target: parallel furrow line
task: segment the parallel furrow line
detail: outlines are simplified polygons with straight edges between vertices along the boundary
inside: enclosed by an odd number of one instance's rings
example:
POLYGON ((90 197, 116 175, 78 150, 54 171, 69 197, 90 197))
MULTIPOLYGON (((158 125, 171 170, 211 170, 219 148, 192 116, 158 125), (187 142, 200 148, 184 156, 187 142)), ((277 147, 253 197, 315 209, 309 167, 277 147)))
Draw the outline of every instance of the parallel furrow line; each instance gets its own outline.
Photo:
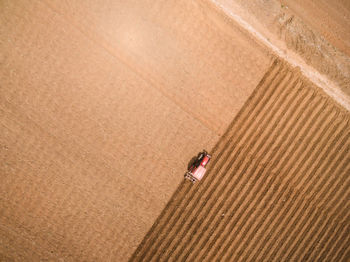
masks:
MULTIPOLYGON (((188 217, 193 213, 195 209, 200 210, 202 210, 206 203, 210 200, 213 193, 219 186, 222 181, 219 175, 215 175, 211 183, 205 185, 205 191, 200 194, 198 192, 196 200, 191 199, 193 205, 187 209, 193 212, 182 214, 180 214, 185 216, 182 219, 183 222, 180 222, 175 234, 170 235, 170 233, 164 234, 169 237, 168 242, 163 241, 163 245, 169 249, 169 245, 173 242, 173 238, 175 238, 179 231, 184 228, 183 223, 187 223, 185 222, 188 221, 188 217), (204 202, 203 200, 201 207, 199 208, 197 204, 199 200, 208 189, 209 191, 210 185, 212 188, 210 192, 206 197, 204 202), (215 180, 217 180, 215 186, 212 187, 215 180)), ((256 139, 256 136, 254 136, 254 131, 255 131, 252 127, 249 122, 243 122, 244 126, 244 129, 239 129, 241 132, 239 138, 234 141, 235 143, 240 142, 244 144, 250 144, 247 142, 252 139, 256 139), (241 139, 246 135, 246 141, 241 139), (248 129, 250 132, 248 133, 248 129)), ((237 156, 233 157, 230 151, 228 151, 224 163, 228 163, 227 158, 231 157, 234 160, 236 160, 237 156)), ((264 101, 262 104, 262 106, 256 114, 251 121, 255 120, 255 119, 261 112, 264 106, 266 106, 264 101)), ((276 93, 276 88, 273 88, 271 94, 272 95, 280 96, 279 93, 276 93)), ((278 82, 280 78, 285 79, 284 75, 277 77, 278 82)), ((268 97, 266 97, 265 100, 272 100, 268 97)), ((228 146, 227 148, 232 148, 236 148, 232 146, 228 146)), ((262 115, 263 119, 266 115, 262 115)), ((282 92, 285 90, 279 90, 282 92)), ((173 228, 170 228, 170 232, 173 228)), ((285 70, 284 68, 281 70, 285 70)))
MULTIPOLYGON (((282 248, 282 245, 286 243, 287 239, 295 228, 295 224, 291 225, 293 226, 289 226, 288 231, 284 233, 284 231, 287 227, 281 226, 280 230, 275 232, 275 238, 269 238, 261 242, 261 245, 267 246, 265 251, 262 255, 262 259, 265 259, 268 253, 272 250, 274 251, 273 256, 282 248), (273 246, 278 243, 277 239, 283 237, 279 242, 279 245, 276 247, 273 246), (263 244, 268 243, 269 239, 271 239, 270 245, 265 245, 263 244)), ((285 210, 287 211, 282 213, 282 215, 279 214, 280 220, 287 219, 284 225, 288 225, 293 221, 293 223, 297 223, 299 220, 294 218, 299 211, 301 213, 302 209, 300 207, 302 203, 294 202, 289 202, 285 210)), ((331 164, 334 160, 337 155, 336 149, 329 159, 325 164, 320 174, 328 168, 327 164, 331 164)), ((307 153, 301 163, 307 162, 308 160, 309 164, 306 168, 310 168, 311 164, 315 162, 314 157, 318 155, 313 152, 313 157, 310 161, 307 153)), ((297 172, 301 173, 300 170, 301 165, 299 165, 298 169, 295 170, 291 176, 292 177, 297 174, 297 172)), ((327 179, 325 177, 317 189, 322 188, 327 179)), ((330 155, 331 149, 334 147, 328 147, 324 154, 330 155)), ((342 160, 341 156, 334 164, 332 167, 337 167, 338 161, 342 160)), ((342 143, 339 143, 337 149, 340 149, 342 147, 342 143)), ((299 196, 303 190, 302 186, 298 192, 299 196)), ((337 135, 333 141, 337 141, 338 138, 337 135)), ((280 221, 277 225, 283 224, 280 221)), ((310 171, 308 175, 313 175, 310 171)), ((271 237, 271 233, 267 235, 271 237)), ((256 256, 254 256, 253 259, 256 259, 256 256)), ((344 139, 342 142, 346 141, 344 139)), ((258 255, 257 253, 254 254, 258 255)), ((320 163, 320 161, 317 162, 320 163)))
MULTIPOLYGON (((313 244, 312 248, 308 249, 308 247, 303 247, 305 254, 298 255, 294 255, 299 258, 302 258, 303 261, 307 261, 311 260, 315 261, 315 256, 313 253, 314 249, 316 245, 320 245, 320 243, 319 239, 323 237, 327 236, 327 238, 331 238, 331 233, 335 231, 331 225, 343 224, 341 225, 343 225, 348 223, 347 219, 343 219, 348 216, 348 210, 343 207, 347 205, 347 200, 345 200, 344 205, 338 205, 338 206, 331 215, 327 214, 325 214, 323 223, 318 223, 315 227, 314 231, 310 234, 316 236, 316 239, 312 240, 311 244, 313 244), (328 216, 328 219, 326 219, 326 216, 328 216), (339 221, 342 219, 344 221, 339 221)), ((345 191, 343 188, 343 194, 347 192, 348 188, 345 188, 345 191)), ((304 242, 308 243, 307 241, 304 242)), ((337 188, 334 189, 337 190, 337 188)))
MULTIPOLYGON (((272 163, 272 169, 277 163, 278 165, 278 161, 271 161, 274 160, 277 152, 273 152, 274 156, 270 157, 265 153, 267 152, 263 152, 260 156, 260 158, 267 157, 268 160, 272 160, 268 163, 271 165, 272 163)), ((303 102, 299 101, 295 101, 297 106, 301 104, 306 103, 305 105, 311 101, 312 101, 312 96, 311 96, 308 101, 303 102)), ((287 140, 282 138, 279 142, 281 142, 275 147, 283 150, 283 146, 281 149, 280 147, 283 143, 287 141, 287 140)), ((214 242, 208 242, 212 247, 214 243, 215 243, 217 239, 222 234, 215 234, 215 238, 213 240, 214 242)), ((273 143, 278 141, 276 138, 275 140, 273 136, 268 138, 263 139, 264 142, 266 142, 271 139, 272 139, 273 143)), ((222 241, 220 244, 216 245, 216 248, 213 252, 214 254, 218 252, 218 250, 216 250, 222 246, 222 241)), ((237 209, 241 206, 236 206, 230 213, 234 214, 239 210, 237 209)), ((235 225, 240 218, 244 214, 240 214, 236 220, 234 221, 232 225, 235 225)), ((266 143, 265 145, 268 150, 273 144, 266 143)), ((281 128, 283 129, 286 123, 281 122, 278 124, 281 124, 281 128)), ((250 172, 246 174, 247 177, 251 177, 251 175, 249 175, 254 173, 250 172)), ((260 176, 262 171, 264 171, 262 168, 257 175, 260 176)), ((254 166, 253 170, 255 173, 255 170, 257 166, 254 166)), ((280 134, 279 130, 275 129, 276 130, 278 134, 280 134)), ((229 206, 230 207, 234 203, 230 203, 229 206)), ((269 134, 273 134, 273 132, 268 132, 269 134)), ((242 199, 244 200, 245 198, 243 195, 242 199)), ((237 197, 233 197, 234 199, 239 196, 239 193, 237 197)), ((294 108, 290 111, 293 112, 294 108)), ((232 230, 228 230, 229 233, 232 230)), ((258 162, 260 162, 258 157, 258 162)), ((233 229, 232 227, 231 225, 231 229, 233 229)), ((228 212, 227 210, 225 213, 228 212)), ((220 229, 223 230, 224 228, 220 229)), ((288 117, 285 118, 288 119, 288 117)))
MULTIPOLYGON (((327 236, 327 241, 322 243, 320 244, 322 244, 324 248, 323 248, 322 252, 319 253, 318 259, 324 258, 330 255, 330 250, 334 245, 334 244, 338 238, 338 241, 344 241, 344 239, 343 238, 339 238, 339 231, 341 231, 341 227, 338 228, 338 230, 336 230, 336 227, 340 225, 334 224, 333 225, 330 232, 333 232, 333 235, 329 236, 327 236)), ((348 200, 347 198, 347 203, 348 205, 344 207, 346 208, 349 208, 348 200)), ((347 227, 348 229, 346 233, 349 233, 349 226, 347 223, 347 227)), ((346 217, 349 218, 349 214, 348 213, 346 217)), ((348 169, 347 171, 349 172, 350 170, 348 169)), ((349 221, 348 219, 347 222, 349 221)))
MULTIPOLYGON (((305 206, 309 206, 311 204, 311 200, 315 198, 318 193, 322 193, 321 189, 326 190, 328 190, 328 187, 325 187, 326 183, 327 183, 327 179, 324 179, 314 192, 310 199, 308 199, 306 204, 303 208, 299 208, 304 200, 303 197, 297 204, 296 202, 295 208, 299 213, 298 217, 296 218, 294 223, 292 227, 291 226, 292 231, 288 234, 289 238, 289 241, 287 241, 286 240, 284 249, 275 249, 275 252, 280 251, 280 254, 283 258, 287 253, 288 249, 289 249, 294 246, 294 242, 300 240, 296 237, 302 232, 297 230, 295 230, 299 227, 303 227, 307 222, 312 214, 310 211, 309 216, 304 216, 304 220, 302 220, 303 215, 305 215, 306 211, 306 210, 305 206)), ((337 154, 334 154, 333 156, 328 159, 330 160, 326 162, 331 164, 337 154)), ((334 163, 333 168, 335 167, 336 168, 335 164, 339 165, 339 162, 344 160, 340 158, 334 163)), ((345 164, 342 168, 341 172, 343 172, 346 166, 345 164)), ((313 184, 310 184, 308 190, 313 187, 313 184)), ((327 200, 322 200, 329 203, 330 199, 329 199, 327 200)), ((312 210, 315 206, 315 205, 311 207, 312 210)), ((333 147, 329 147, 327 148, 331 148, 333 147)), ((331 197, 333 196, 328 196, 331 197)))
MULTIPOLYGON (((276 215, 280 213, 281 220, 287 219, 283 224, 280 220, 279 222, 274 224, 274 227, 269 231, 271 232, 267 232, 268 227, 264 229, 263 233, 262 231, 260 238, 262 235, 271 236, 272 233, 277 232, 278 232, 277 237, 283 232, 276 230, 280 227, 285 228, 287 224, 288 225, 295 214, 294 213, 290 214, 288 213, 292 210, 291 209, 292 204, 296 202, 296 197, 300 197, 302 189, 301 187, 297 192, 296 191, 292 200, 291 200, 284 210, 281 214, 280 210, 276 210, 276 215)), ((267 250, 271 250, 272 246, 270 246, 278 241, 275 237, 271 242, 269 241, 272 237, 266 237, 265 239, 261 241, 261 244, 266 244, 270 242, 270 245, 268 246, 267 250)), ((336 189, 340 186, 344 184, 345 178, 343 177, 336 183, 338 179, 338 177, 331 182, 335 185, 333 190, 338 190, 336 189)), ((257 246, 257 239, 253 244, 252 246, 253 248, 257 246)), ((261 253, 262 249, 258 247, 257 253, 261 253)), ((271 223, 272 225, 272 221, 268 221, 269 226, 271 223)), ((345 155, 344 155, 339 159, 343 159, 345 155)), ((282 240, 284 241, 279 241, 282 243, 286 240, 282 240)), ((247 257, 245 257, 244 260, 247 260, 247 257)), ((282 209, 283 205, 281 205, 282 209)))
MULTIPOLYGON (((300 250, 301 253, 295 252, 297 258, 305 257, 306 258, 311 255, 317 243, 319 243, 322 236, 325 236, 325 231, 329 229, 326 225, 330 222, 328 218, 328 222, 322 225, 321 223, 315 224, 315 229, 311 232, 309 237, 304 239, 305 244, 303 246, 303 250, 300 250), (302 253, 307 252, 307 255, 302 253), (309 247, 310 244, 312 244, 310 248, 309 247)), ((327 189, 323 191, 321 195, 317 198, 322 200, 328 198, 328 195, 335 195, 339 194, 341 187, 344 185, 347 178, 346 173, 343 175, 337 175, 333 177, 330 181, 328 181, 329 185, 327 189), (339 181, 336 185, 335 183, 338 179, 339 181)), ((343 206, 339 206, 340 209, 335 211, 335 214, 341 214, 341 209, 343 209, 343 206)), ((347 152, 343 151, 342 157, 347 164, 347 160, 345 156, 347 152)), ((343 194, 349 189, 345 186, 343 194)), ((330 216, 329 211, 327 211, 327 215, 330 216)), ((322 209, 323 205, 318 204, 322 209)), ((343 215, 339 215, 339 217, 343 217, 343 215)), ((329 203, 324 203, 325 206, 329 203)))
MULTIPOLYGON (((205 218, 210 222, 208 223, 203 222, 205 221, 199 221, 199 225, 205 225, 205 227, 201 230, 201 234, 197 236, 197 238, 196 239, 192 239, 193 244, 187 249, 192 250, 193 255, 194 254, 196 258, 198 253, 194 252, 195 245, 196 245, 200 243, 202 244, 199 250, 202 250, 203 245, 207 243, 206 239, 200 239, 201 235, 207 230, 210 225, 210 223, 215 220, 216 215, 221 212, 219 210, 221 209, 223 204, 226 204, 222 201, 219 206, 212 214, 210 218, 205 218)), ((231 198, 236 199, 236 197, 237 196, 240 195, 241 190, 243 190, 243 187, 242 189, 237 191, 240 193, 235 194, 237 195, 235 196, 231 196, 231 198)), ((238 165, 232 172, 232 173, 236 173, 237 172, 240 165, 238 165)), ((273 131, 272 132, 277 130, 277 129, 273 127, 269 129, 273 131)), ((231 195, 231 193, 230 193, 234 188, 233 186, 230 191, 226 194, 231 195)), ((256 166, 255 164, 255 169, 257 168, 257 164, 261 163, 258 159, 256 166)), ((223 198, 227 201, 230 199, 225 197, 223 198)), ((183 250, 181 250, 177 253, 181 254, 183 250)), ((222 190, 220 190, 220 194, 222 194, 222 190)), ((185 257, 186 259, 187 257, 188 251, 185 257)), ((234 180, 234 185, 237 184, 234 180)), ((261 154, 261 156, 266 156, 263 154, 261 154)), ((275 141, 274 139, 272 143, 276 142, 275 141)), ((238 175, 239 178, 242 175, 238 175)), ((229 204, 229 207, 233 205, 229 204)), ((249 193, 249 189, 247 192, 249 193)), ((290 100, 293 101, 294 99, 290 100)), ((264 139, 261 140, 264 141, 264 139)), ((216 228, 216 226, 213 227, 216 228)))
MULTIPOLYGON (((266 133, 263 139, 260 135, 256 136, 257 139, 262 141, 261 142, 252 156, 252 160, 258 153, 264 144, 264 140, 272 130, 275 131, 274 127, 267 128, 265 125, 271 124, 271 121, 278 111, 279 107, 278 108, 279 102, 275 103, 271 103, 270 107, 273 107, 273 110, 269 110, 270 115, 264 125, 259 127, 257 131, 260 133, 266 133)), ((185 228, 184 232, 180 238, 183 242, 183 238, 187 233, 188 237, 192 235, 189 230, 193 225, 198 217, 200 212, 203 212, 204 206, 202 208, 198 209, 197 213, 193 217, 189 224, 189 228, 185 228)), ((220 194, 216 195, 218 196, 213 199, 214 193, 213 191, 210 195, 212 200, 210 205, 207 209, 207 214, 211 210, 224 190, 228 188, 228 184, 224 182, 224 186, 223 190, 218 187, 220 194)), ((288 101, 293 101, 293 98, 295 99, 298 94, 297 91, 292 99, 290 97, 290 93, 283 89, 283 95, 280 95, 277 101, 286 101, 288 96, 288 101)), ((239 156, 240 158, 244 158, 241 160, 242 164, 245 160, 245 156, 248 150, 251 150, 256 143, 255 141, 247 146, 246 151, 239 156)), ((232 172, 228 181, 230 182, 235 174, 235 172, 232 172)), ((225 170, 224 176, 228 176, 229 170, 225 170)), ((287 107, 283 110, 281 114, 285 114, 287 107)), ((251 164, 247 164, 243 170, 248 168, 251 164)), ((196 225, 202 224, 202 221, 197 221, 196 225)), ((175 249, 178 244, 179 240, 174 245, 175 249)), ((233 164, 229 165, 228 164, 228 168, 232 168, 233 164)), ((236 157, 232 159, 234 162, 237 158, 236 157)), ((238 164, 237 169, 242 165, 238 164)), ((286 79, 290 79, 291 75, 286 79)), ((169 252, 171 254, 174 249, 169 252)), ((242 176, 242 172, 239 176, 240 177, 242 176)), ((206 217, 205 215, 202 217, 206 217)), ((276 122, 275 125, 276 128, 276 122)))
MULTIPOLYGON (((242 139, 242 137, 249 128, 249 123, 246 125, 243 124, 242 128, 239 129, 239 123, 243 121, 246 116, 251 117, 257 114, 261 111, 264 106, 264 102, 267 98, 265 97, 271 93, 269 92, 264 92, 264 85, 270 86, 268 80, 273 81, 279 77, 278 71, 271 70, 271 75, 267 74, 261 83, 262 86, 257 89, 263 91, 255 93, 257 99, 253 102, 253 96, 251 103, 253 103, 252 107, 247 106, 243 112, 236 119, 235 124, 230 132, 231 133, 236 134, 233 132, 235 128, 238 134, 240 132, 239 138, 242 139)), ((205 187, 201 186, 199 192, 196 190, 192 190, 191 194, 188 194, 184 197, 186 198, 182 207, 179 206, 176 213, 170 214, 170 218, 164 223, 164 225, 159 232, 163 232, 173 229, 175 224, 185 212, 185 210, 188 206, 190 201, 194 198, 195 194, 207 190, 208 185, 205 187)), ((226 150, 232 142, 234 143, 237 141, 236 136, 232 136, 226 143, 223 149, 224 150, 220 150, 215 162, 214 161, 208 171, 208 175, 206 177, 209 177, 218 163, 222 162, 225 163, 227 158, 231 155, 226 150)), ((165 241, 165 237, 159 238, 161 234, 155 234, 154 238, 148 240, 149 245, 144 247, 144 252, 142 258, 146 260, 150 254, 152 257, 156 251, 155 248, 165 241)), ((276 62, 277 68, 281 70, 281 64, 276 62)), ((273 91, 273 89, 271 88, 268 90, 273 91)), ((202 182, 203 183, 205 182, 205 178, 202 182)), ((165 233, 164 236, 168 236, 165 233)))
MULTIPOLYGON (((298 123, 298 128, 296 133, 289 139, 289 144, 286 146, 290 147, 293 143, 295 138, 300 132, 304 127, 304 131, 301 139, 308 139, 310 140, 314 137, 311 135, 307 135, 309 128, 318 122, 319 127, 324 123, 322 120, 318 119, 319 115, 323 110, 326 105, 324 104, 315 113, 310 103, 308 110, 316 114, 311 118, 306 116, 298 123), (307 123, 309 127, 305 128, 307 123)), ((253 238, 254 234, 253 233, 258 230, 261 225, 266 221, 268 215, 270 215, 273 209, 279 200, 283 195, 286 191, 291 180, 283 182, 284 186, 280 191, 276 184, 276 192, 279 192, 277 197, 275 197, 274 202, 270 206, 267 212, 264 212, 264 209, 262 209, 265 218, 260 221, 256 226, 248 238, 249 239, 253 238)), ((289 154, 280 165, 281 167, 288 166, 287 164, 290 163, 290 159, 294 156, 296 156, 296 160, 300 158, 301 154, 295 154, 296 150, 301 151, 307 149, 299 146, 301 145, 310 144, 308 143, 299 144, 294 144, 294 148, 289 152, 289 154)), ((236 244, 235 249, 231 248, 231 252, 227 255, 230 257, 234 254, 232 251, 237 251, 241 243, 241 241, 236 244)), ((282 160, 284 154, 277 157, 278 161, 282 160)), ((230 241, 227 245, 228 248, 231 245, 230 241)), ((316 129, 317 131, 323 130, 320 128, 316 129)), ((305 111, 302 108, 300 112, 305 111)), ((299 116, 294 119, 300 119, 299 116)), ((285 176, 279 175, 283 178, 285 176)), ((286 131, 289 132, 288 128, 286 131)))
MULTIPOLYGON (((326 257, 326 261, 329 256, 330 259, 334 259, 334 261, 341 261, 345 261, 345 259, 343 260, 342 257, 345 252, 345 250, 349 248, 350 247, 350 243, 349 239, 350 237, 349 222, 350 216, 347 216, 345 221, 344 222, 344 226, 345 230, 343 230, 343 234, 339 236, 337 242, 334 246, 334 247, 338 247, 340 248, 333 250, 337 252, 333 253, 332 251, 328 253, 328 257, 326 257)), ((349 259, 349 257, 346 258, 349 259)))
MULTIPOLYGON (((286 199, 288 199, 288 196, 283 196, 283 195, 288 188, 290 183, 290 179, 289 181, 283 181, 285 186, 280 189, 280 185, 275 185, 274 191, 279 195, 271 195, 270 199, 265 205, 269 204, 271 206, 267 209, 264 207, 260 209, 260 213, 254 217, 252 224, 247 226, 246 230, 243 235, 244 237, 251 229, 252 231, 248 237, 244 241, 240 241, 236 243, 237 244, 230 249, 233 251, 239 250, 234 260, 238 260, 241 255, 242 255, 243 251, 247 249, 248 245, 251 243, 253 238, 257 236, 257 232, 267 220, 267 217, 272 214, 273 208, 275 208, 275 212, 280 213, 283 206, 278 204, 282 196, 286 199), (256 221, 260 221, 254 228, 253 225, 256 221), (274 196, 274 200, 271 204, 270 200, 274 196), (240 249, 241 244, 244 246, 240 249), (264 215, 261 219, 260 215, 264 215)), ((303 151, 303 147, 300 147, 300 144, 294 144, 294 148, 289 152, 289 156, 287 156, 280 166, 287 166, 288 163, 290 167, 294 164, 302 156, 296 151, 299 146, 299 151, 303 151), (295 161, 290 161, 293 155, 296 156, 295 161)), ((290 148, 291 144, 294 143, 294 137, 289 138, 288 148, 290 148)), ((299 132, 302 127, 304 128, 306 123, 301 123, 297 126, 299 126, 299 132)), ((324 119, 320 120, 318 124, 323 124, 325 119, 329 115, 325 115, 324 119)), ((302 136, 303 138, 307 137, 305 133, 310 129, 306 128, 302 136)), ((309 126, 318 123, 311 120, 309 126)), ((313 138, 313 136, 308 136, 309 140, 313 138)), ((322 128, 318 128, 315 130, 323 130, 322 128)), ((267 230, 268 226, 262 227, 267 230)), ((317 115, 315 115, 314 119, 317 119, 317 115)), ((328 126, 324 129, 326 130, 330 127, 328 126)), ((310 144, 307 142, 302 145, 310 144)), ((278 158, 282 158, 280 154, 278 158)), ((246 219, 242 221, 249 221, 246 219)), ((296 119, 300 119, 297 116, 296 119)), ((267 225, 271 225, 268 222, 267 225)), ((281 177, 284 178, 283 174, 281 177)), ((330 131, 330 136, 332 133, 330 131)), ((300 111, 304 111, 303 109, 300 111)), ((311 110, 311 108, 308 109, 311 110)))

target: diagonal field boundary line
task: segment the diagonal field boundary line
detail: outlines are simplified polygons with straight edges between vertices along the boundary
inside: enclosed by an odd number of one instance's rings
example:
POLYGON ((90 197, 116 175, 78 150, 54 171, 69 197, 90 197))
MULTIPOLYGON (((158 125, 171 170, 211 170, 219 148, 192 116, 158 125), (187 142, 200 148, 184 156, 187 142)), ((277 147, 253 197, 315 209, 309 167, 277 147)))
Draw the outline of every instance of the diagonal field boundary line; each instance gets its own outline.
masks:
POLYGON ((302 256, 307 262, 331 257, 346 258, 348 237, 346 233, 350 225, 347 219, 350 215, 347 200, 350 193, 348 179, 350 152, 350 115, 320 89, 304 78, 298 70, 279 60, 275 60, 270 68, 232 123, 213 149, 213 160, 206 176, 201 182, 193 185, 185 180, 181 183, 165 208, 130 259, 130 261, 220 261, 294 260, 302 256), (331 229, 326 228, 331 222, 331 229))

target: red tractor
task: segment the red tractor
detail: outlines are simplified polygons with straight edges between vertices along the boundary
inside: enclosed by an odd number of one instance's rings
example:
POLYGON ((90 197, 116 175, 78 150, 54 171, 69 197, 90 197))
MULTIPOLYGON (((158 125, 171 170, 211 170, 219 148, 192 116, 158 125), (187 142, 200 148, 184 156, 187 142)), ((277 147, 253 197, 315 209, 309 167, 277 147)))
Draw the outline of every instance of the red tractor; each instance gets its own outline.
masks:
POLYGON ((210 156, 204 149, 203 152, 199 153, 196 159, 194 159, 193 163, 189 166, 188 170, 185 175, 185 178, 190 180, 190 181, 194 183, 202 179, 206 171, 206 166, 209 162, 211 158, 211 154, 210 156))

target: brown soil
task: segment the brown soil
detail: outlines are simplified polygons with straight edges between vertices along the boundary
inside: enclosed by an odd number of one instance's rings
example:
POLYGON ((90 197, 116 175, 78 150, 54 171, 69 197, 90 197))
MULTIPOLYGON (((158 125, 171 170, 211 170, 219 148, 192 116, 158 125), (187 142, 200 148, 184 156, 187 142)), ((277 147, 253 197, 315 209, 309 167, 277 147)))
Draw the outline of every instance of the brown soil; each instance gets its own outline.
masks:
POLYGON ((210 150, 254 89, 272 61, 268 52, 239 28, 233 26, 214 10, 195 1, 115 1, 103 4, 99 1, 32 1, 28 2, 0 1, 0 175, 0 255, 8 260, 25 261, 53 260, 76 261, 126 261, 137 247, 183 178, 189 159, 204 148, 210 150))
POLYGON ((204 180, 194 186, 189 182, 182 183, 163 212, 132 257, 131 261, 329 261, 346 261, 349 249, 349 212, 350 133, 350 114, 337 105, 309 82, 302 78, 300 73, 277 61, 270 69, 223 137, 216 146, 210 169, 204 180))
MULTIPOLYGON (((349 203, 343 204, 342 191, 347 182, 343 175, 342 151, 348 144, 343 128, 348 125, 348 117, 336 109, 333 102, 316 91, 314 101, 310 97, 311 83, 305 90, 298 85, 277 84, 286 74, 300 83, 307 83, 285 66, 271 67, 275 54, 210 1, 183 0, 175 1, 150 1, 43 0, 23 1, 2 0, 0 6, 0 261, 127 261, 166 206, 153 234, 160 233, 158 240, 143 242, 149 249, 148 254, 141 245, 137 255, 144 254, 150 257, 175 258, 224 255, 246 258, 276 257, 294 259, 293 254, 314 258, 317 251, 321 257, 332 256, 342 258, 348 247, 344 230, 348 213, 342 209, 349 203), (290 152, 286 145, 279 147, 278 135, 287 132, 277 123, 275 132, 272 127, 283 109, 293 118, 282 118, 290 129, 297 113, 304 120, 316 115, 327 118, 317 131, 317 118, 306 138, 315 148, 310 157, 315 161, 321 161, 312 154, 319 153, 325 164, 319 168, 327 174, 319 180, 309 177, 305 166, 299 166, 295 155, 287 161, 281 151, 290 152), (195 186, 182 182, 188 161, 203 148, 209 150, 213 148, 217 159, 205 181, 195 186), (203 226, 193 219, 194 212, 202 212, 189 197, 200 189, 224 190, 222 186, 214 187, 221 175, 229 186, 237 182, 237 187, 227 187, 222 194, 203 194, 209 207, 226 199, 221 215, 203 208, 203 226), (232 157, 239 150, 246 150, 237 159, 247 167, 252 180, 246 175, 226 180, 234 173, 226 172, 216 173, 217 168, 231 166, 240 172, 232 157), (285 86, 290 92, 287 101, 274 104, 267 94, 262 102, 255 100, 266 92, 271 92, 276 83, 278 94, 285 86), (339 142, 332 143, 337 136, 330 137, 328 145, 323 143, 331 129, 339 136, 339 142), (256 152, 257 143, 265 136, 268 142, 261 145, 266 155, 256 152), (299 186, 319 183, 317 194, 299 186), (302 108, 295 105, 300 99, 310 99, 309 107, 302 108), (266 80, 271 86, 262 85, 255 89, 267 71, 271 74, 266 80), (179 203, 168 225, 162 220, 179 203), (231 122, 245 103, 244 109, 234 124, 228 129, 231 122), (233 228, 237 235, 226 234, 223 225, 233 228), (294 159, 295 176, 291 176, 287 171, 294 159), (284 170, 274 164, 277 160, 288 163, 284 170), (332 173, 340 176, 331 176, 328 169, 336 164, 340 166, 332 173), (290 210, 283 209, 283 198, 290 202, 290 210), (271 123, 257 124, 260 120, 271 116, 271 123), (222 252, 226 247, 235 246, 234 253, 222 252), (225 147, 229 138, 242 140, 225 147), (335 124, 321 134, 321 130, 333 120, 335 124), (320 113, 318 101, 325 103, 325 111, 320 113), (167 241, 155 248, 154 244, 163 238, 167 241), (310 255, 299 248, 307 244, 310 255), (221 250, 216 244, 209 248, 215 238, 215 243, 223 243, 221 250), (263 113, 257 113, 254 104, 258 104, 263 113), (198 245, 192 241, 191 234, 197 237, 198 245), (295 114, 286 106, 296 106, 295 114), (285 249, 286 258, 282 253, 270 254, 285 249), (318 140, 327 147, 319 149, 318 140), (282 194, 280 199, 276 199, 275 191, 282 194), (280 222, 266 226, 267 221, 280 222), (314 212, 306 219, 305 212, 314 212), (227 129, 229 134, 219 140, 227 129), (213 237, 206 242, 209 231, 213 237), (206 223, 212 215, 212 225, 206 223), (287 233, 280 225, 288 226, 287 233), (175 231, 168 231, 172 223, 175 231), (245 104, 254 90, 254 96, 245 104), (253 129, 255 133, 244 133, 253 129), (269 107, 275 111, 266 112, 269 107)), ((334 64, 320 63, 339 85, 346 93, 347 58, 337 51, 330 53, 323 53, 332 56, 334 64)), ((302 148, 307 147, 303 135, 310 120, 295 123, 300 132, 296 140, 286 139, 285 143, 295 143, 302 148)), ((292 30, 281 31, 287 37, 292 30)))
POLYGON ((324 78, 321 82, 325 82, 324 89, 332 88, 337 89, 328 93, 337 93, 337 90, 341 90, 346 103, 350 105, 350 29, 350 11, 349 2, 341 0, 331 1, 322 0, 318 1, 309 0, 305 1, 288 1, 272 0, 268 1, 254 0, 249 1, 239 0, 210 0, 218 5, 223 12, 227 13, 229 17, 238 16, 251 26, 253 31, 259 32, 269 45, 281 50, 279 54, 289 61, 298 66, 302 67, 302 70, 312 78, 311 74, 316 70, 324 78), (292 60, 297 60, 296 64, 292 60), (308 67, 304 71, 304 67, 308 67))
POLYGON ((335 47, 348 56, 350 56, 350 2, 347 0, 335 0, 331 1, 327 0, 310 0, 306 1, 302 0, 284 0, 280 1, 283 7, 300 18, 317 32, 335 47))

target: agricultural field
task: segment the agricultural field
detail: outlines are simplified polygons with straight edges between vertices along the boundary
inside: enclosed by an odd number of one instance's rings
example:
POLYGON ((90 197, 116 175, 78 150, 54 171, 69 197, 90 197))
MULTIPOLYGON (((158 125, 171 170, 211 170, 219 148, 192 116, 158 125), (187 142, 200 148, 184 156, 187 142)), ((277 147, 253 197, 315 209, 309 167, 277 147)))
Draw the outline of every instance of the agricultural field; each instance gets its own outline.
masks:
POLYGON ((349 225, 350 121, 349 114, 302 77, 298 71, 290 68, 283 63, 276 61, 263 78, 259 85, 214 149, 214 159, 205 180, 193 186, 188 180, 182 183, 130 261, 296 261, 345 261, 349 254, 349 225))
POLYGON ((350 10, 347 1, 340 0, 332 6, 325 0, 316 5, 314 1, 178 0, 174 1, 154 0, 103 1, 91 0, 1 0, 0 5, 0 261, 246 261, 292 261, 297 259, 346 261, 349 256, 349 142, 350 78, 349 38, 350 10), (213 155, 204 179, 194 185, 183 179, 190 159, 204 149, 213 155))

